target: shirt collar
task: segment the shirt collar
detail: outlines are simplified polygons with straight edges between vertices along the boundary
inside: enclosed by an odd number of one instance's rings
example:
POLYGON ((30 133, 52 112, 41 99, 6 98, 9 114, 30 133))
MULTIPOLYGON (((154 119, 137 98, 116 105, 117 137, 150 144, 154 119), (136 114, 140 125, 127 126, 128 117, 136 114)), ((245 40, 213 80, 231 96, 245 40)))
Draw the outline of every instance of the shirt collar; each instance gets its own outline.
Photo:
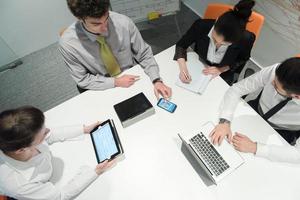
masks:
MULTIPOLYGON (((85 35, 93 42, 95 42, 99 36, 107 37, 108 35, 109 29, 107 33, 101 34, 95 34, 90 32, 84 27, 83 22, 79 22, 80 25, 85 35)), ((109 20, 108 24, 108 28, 110 25, 110 18, 107 20, 109 20)))
POLYGON ((98 39, 96 38, 100 35, 95 34, 90 32, 84 27, 83 22, 79 22, 82 29, 85 35, 93 42, 94 42, 98 39))

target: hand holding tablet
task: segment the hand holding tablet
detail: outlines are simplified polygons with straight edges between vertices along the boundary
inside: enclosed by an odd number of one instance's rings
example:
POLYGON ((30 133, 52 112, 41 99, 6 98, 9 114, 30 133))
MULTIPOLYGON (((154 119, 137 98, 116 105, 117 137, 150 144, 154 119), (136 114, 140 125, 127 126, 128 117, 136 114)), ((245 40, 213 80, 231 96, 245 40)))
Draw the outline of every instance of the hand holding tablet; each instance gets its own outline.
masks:
POLYGON ((124 152, 117 132, 114 125, 112 120, 107 120, 94 128, 91 132, 91 137, 93 144, 96 156, 98 163, 101 163, 106 160, 111 160, 124 152))
POLYGON ((104 162, 97 164, 96 169, 95 167, 95 172, 99 175, 103 173, 112 166, 116 163, 116 160, 109 160, 111 161, 105 160, 104 162))

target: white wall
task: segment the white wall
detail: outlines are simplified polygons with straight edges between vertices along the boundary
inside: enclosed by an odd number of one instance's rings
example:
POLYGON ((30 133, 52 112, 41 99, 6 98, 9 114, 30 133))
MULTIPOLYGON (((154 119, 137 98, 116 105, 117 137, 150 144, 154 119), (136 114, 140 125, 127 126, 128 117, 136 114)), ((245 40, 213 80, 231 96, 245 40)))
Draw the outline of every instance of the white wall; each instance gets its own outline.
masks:
POLYGON ((0 25, 1 23, 0 35, 12 50, 20 57, 24 56, 47 46, 57 41, 58 39, 58 33, 61 28, 69 25, 75 20, 71 14, 67 7, 66 0, 1 0, 0 7, 0 25))
POLYGON ((1 67, 7 64, 12 62, 17 59, 17 57, 13 51, 8 47, 4 40, 3 41, 1 37, 0 38, 0 73, 1 71, 1 67))

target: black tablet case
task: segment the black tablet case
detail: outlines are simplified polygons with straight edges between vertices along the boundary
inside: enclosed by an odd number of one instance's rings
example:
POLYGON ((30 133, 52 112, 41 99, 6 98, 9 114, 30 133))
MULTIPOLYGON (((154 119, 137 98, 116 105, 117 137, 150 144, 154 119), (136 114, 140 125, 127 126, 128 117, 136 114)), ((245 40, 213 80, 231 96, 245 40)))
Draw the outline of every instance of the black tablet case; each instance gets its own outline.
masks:
POLYGON ((123 127, 127 127, 134 123, 143 119, 155 113, 155 111, 153 106, 144 94, 142 92, 138 94, 115 105, 114 104, 114 108, 121 122, 123 127))

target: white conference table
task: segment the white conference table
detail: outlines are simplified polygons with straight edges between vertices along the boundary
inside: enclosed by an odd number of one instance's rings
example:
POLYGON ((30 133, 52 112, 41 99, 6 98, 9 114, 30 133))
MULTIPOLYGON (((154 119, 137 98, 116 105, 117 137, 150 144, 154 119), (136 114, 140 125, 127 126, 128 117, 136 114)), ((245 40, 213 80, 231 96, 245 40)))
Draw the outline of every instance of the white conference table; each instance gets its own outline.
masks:
MULTIPOLYGON (((49 128, 77 124, 89 124, 98 120, 103 121, 109 118, 114 119, 125 153, 124 157, 111 169, 103 174, 76 198, 84 200, 91 199, 116 200, 164 200, 168 199, 177 200, 184 200, 205 199, 209 200, 224 199, 232 200, 274 199, 300 199, 299 187, 300 179, 300 170, 299 165, 272 162, 265 159, 242 153, 245 163, 235 171, 224 179, 217 185, 212 184, 197 165, 193 162, 181 147, 181 141, 176 134, 186 132, 197 132, 203 123, 210 121, 217 122, 219 105, 228 86, 220 77, 216 78, 211 81, 207 89, 203 95, 198 95, 175 86, 175 82, 179 72, 176 62, 172 60, 175 48, 173 46, 155 56, 160 68, 160 74, 166 84, 172 87, 173 92, 172 101, 179 106, 173 115, 157 107, 152 84, 141 68, 136 66, 124 72, 130 74, 140 75, 141 79, 129 88, 116 88, 104 91, 88 91, 77 96, 46 112, 46 123, 49 128), (114 110, 113 105, 134 95, 142 91, 155 107, 156 114, 127 128, 123 128, 114 110)), ((51 149, 58 164, 54 166, 60 175, 54 175, 53 182, 58 185, 66 184, 73 176, 81 165, 89 165, 93 167, 97 164, 95 155, 90 136, 86 135, 74 141, 68 141, 51 145, 51 149)), ((232 123, 233 131, 238 131, 247 135, 252 139, 270 144, 287 145, 270 126, 249 107, 245 102, 241 101, 236 111, 235 117, 232 123)))

